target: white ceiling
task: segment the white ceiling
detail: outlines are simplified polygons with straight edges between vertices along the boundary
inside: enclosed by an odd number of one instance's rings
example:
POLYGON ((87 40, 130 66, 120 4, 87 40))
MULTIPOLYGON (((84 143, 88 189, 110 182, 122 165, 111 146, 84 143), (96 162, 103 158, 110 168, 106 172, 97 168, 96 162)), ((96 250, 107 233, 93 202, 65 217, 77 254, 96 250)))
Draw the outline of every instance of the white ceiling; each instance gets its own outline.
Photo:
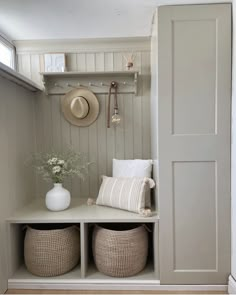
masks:
POLYGON ((12 40, 30 40, 53 39, 69 39, 92 38, 105 38, 128 37, 149 36, 151 31, 151 25, 153 14, 157 5, 169 4, 194 3, 198 2, 202 3, 211 2, 232 2, 227 0, 144 0, 0 0, 0 32, 12 40))

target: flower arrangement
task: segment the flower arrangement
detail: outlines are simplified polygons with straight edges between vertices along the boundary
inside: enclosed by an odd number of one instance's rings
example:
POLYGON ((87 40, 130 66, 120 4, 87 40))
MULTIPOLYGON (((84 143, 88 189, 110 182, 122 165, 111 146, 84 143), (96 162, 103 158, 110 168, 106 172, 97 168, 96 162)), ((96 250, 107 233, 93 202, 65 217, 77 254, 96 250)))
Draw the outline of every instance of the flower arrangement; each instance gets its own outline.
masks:
POLYGON ((86 163, 81 153, 77 153, 71 149, 67 151, 62 153, 53 152, 49 153, 45 153, 35 154, 33 158, 33 165, 38 173, 42 175, 45 180, 49 181, 53 181, 53 183, 63 183, 65 179, 69 176, 77 176, 82 179, 84 179, 84 177, 88 172, 88 167, 90 163, 86 163))

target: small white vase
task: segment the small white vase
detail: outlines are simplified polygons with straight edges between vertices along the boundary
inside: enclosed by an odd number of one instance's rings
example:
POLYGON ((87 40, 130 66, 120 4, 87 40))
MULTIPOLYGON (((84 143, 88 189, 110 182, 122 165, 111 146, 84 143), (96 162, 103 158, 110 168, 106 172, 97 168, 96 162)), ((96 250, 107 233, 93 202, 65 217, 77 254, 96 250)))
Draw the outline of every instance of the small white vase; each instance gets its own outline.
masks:
POLYGON ((61 183, 54 183, 54 187, 49 191, 47 192, 46 197, 45 203, 47 208, 52 211, 61 211, 66 209, 69 207, 71 200, 71 196, 69 191, 64 188, 63 187, 61 183))

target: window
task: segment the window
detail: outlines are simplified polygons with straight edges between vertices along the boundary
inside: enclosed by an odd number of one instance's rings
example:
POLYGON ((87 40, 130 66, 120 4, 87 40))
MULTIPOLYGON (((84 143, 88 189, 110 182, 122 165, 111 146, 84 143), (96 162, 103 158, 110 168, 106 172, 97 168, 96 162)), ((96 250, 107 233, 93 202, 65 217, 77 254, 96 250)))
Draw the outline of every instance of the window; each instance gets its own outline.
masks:
POLYGON ((6 40, 2 37, 0 35, 0 62, 13 69, 15 69, 15 48, 10 42, 6 40))

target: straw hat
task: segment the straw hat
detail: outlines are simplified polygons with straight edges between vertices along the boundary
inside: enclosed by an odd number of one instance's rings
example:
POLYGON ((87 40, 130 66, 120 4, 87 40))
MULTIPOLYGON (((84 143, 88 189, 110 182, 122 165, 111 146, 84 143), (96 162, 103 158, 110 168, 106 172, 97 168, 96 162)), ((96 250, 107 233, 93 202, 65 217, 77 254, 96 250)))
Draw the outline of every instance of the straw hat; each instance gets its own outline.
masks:
POLYGON ((68 92, 63 98, 61 103, 62 111, 67 121, 68 121, 72 124, 77 126, 84 127, 91 125, 97 118, 99 113, 99 103, 96 96, 92 92, 85 88, 78 88, 68 92))

